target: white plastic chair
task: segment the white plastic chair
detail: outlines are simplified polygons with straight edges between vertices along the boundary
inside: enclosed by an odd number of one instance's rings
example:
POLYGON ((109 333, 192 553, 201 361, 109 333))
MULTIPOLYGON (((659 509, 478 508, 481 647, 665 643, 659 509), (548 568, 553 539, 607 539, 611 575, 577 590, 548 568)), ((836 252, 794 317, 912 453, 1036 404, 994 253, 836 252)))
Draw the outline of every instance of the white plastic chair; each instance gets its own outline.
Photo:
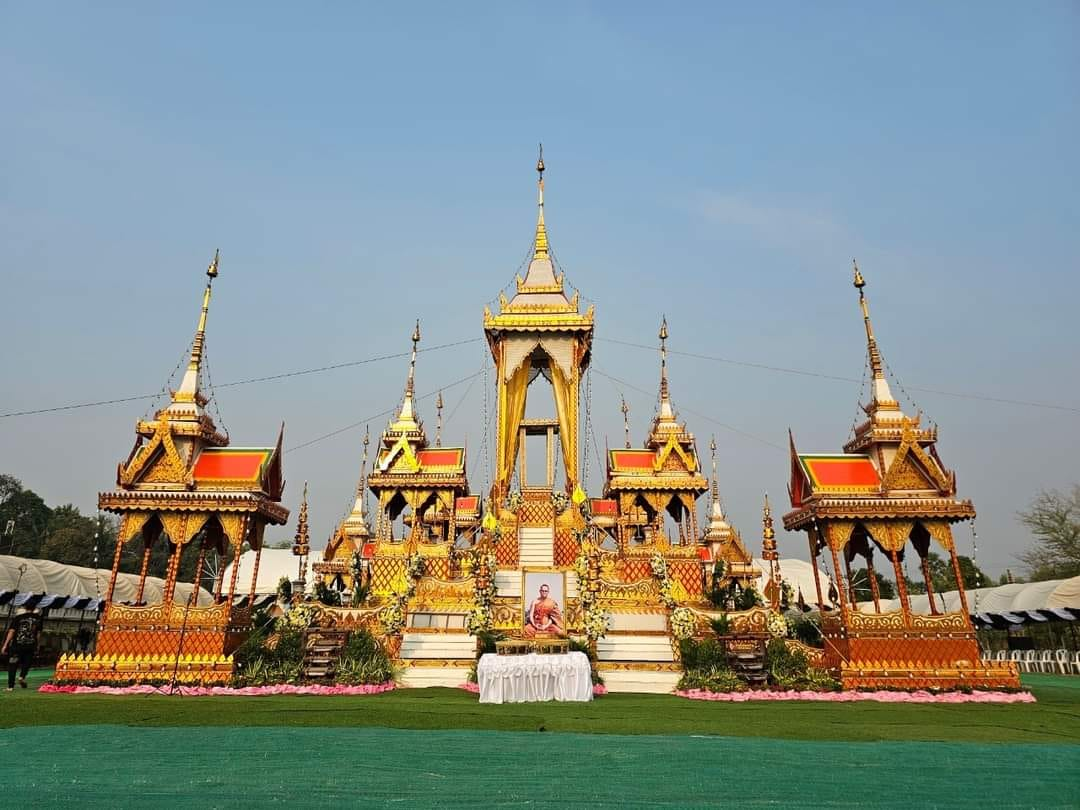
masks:
POLYGON ((1047 649, 1040 651, 1038 662, 1038 667, 1040 672, 1051 673, 1054 671, 1054 651, 1047 649))
POLYGON ((1076 673, 1074 674, 1080 675, 1080 650, 1074 652, 1071 662, 1071 669, 1076 673))
POLYGON ((1055 652, 1055 663, 1056 671, 1062 674, 1069 674, 1070 668, 1068 657, 1068 651, 1064 649, 1057 649, 1055 652))
POLYGON ((1022 660, 1022 665, 1025 672, 1033 673, 1037 671, 1038 664, 1037 651, 1033 650, 1028 650, 1024 652, 1022 660))
POLYGON ((997 662, 1003 662, 1007 660, 1008 650, 1003 649, 996 652, 993 659, 997 662))
POLYGON ((1024 672, 1023 651, 1019 650, 1014 650, 1009 653, 1008 660, 1016 664, 1018 669, 1024 672))

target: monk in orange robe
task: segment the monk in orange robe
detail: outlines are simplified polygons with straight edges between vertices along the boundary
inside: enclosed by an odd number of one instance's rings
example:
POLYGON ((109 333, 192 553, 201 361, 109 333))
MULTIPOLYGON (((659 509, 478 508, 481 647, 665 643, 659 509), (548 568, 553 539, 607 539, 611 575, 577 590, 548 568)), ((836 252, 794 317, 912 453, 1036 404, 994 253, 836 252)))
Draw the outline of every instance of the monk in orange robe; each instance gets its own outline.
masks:
POLYGON ((540 585, 539 596, 530 603, 526 611, 526 621, 524 632, 527 637, 531 637, 541 634, 559 635, 564 633, 562 614, 558 602, 550 597, 550 589, 547 583, 540 585))

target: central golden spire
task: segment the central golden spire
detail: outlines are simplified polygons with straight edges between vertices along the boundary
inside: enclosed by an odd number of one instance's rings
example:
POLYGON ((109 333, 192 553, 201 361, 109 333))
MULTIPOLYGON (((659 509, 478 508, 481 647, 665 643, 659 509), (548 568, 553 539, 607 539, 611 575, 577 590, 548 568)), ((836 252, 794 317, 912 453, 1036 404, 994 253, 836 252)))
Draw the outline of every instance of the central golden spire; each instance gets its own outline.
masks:
POLYGON ((412 347, 409 370, 402 404, 396 421, 391 426, 391 430, 398 433, 416 431, 420 428, 415 415, 414 400, 415 370, 418 344, 421 339, 419 321, 417 319, 412 336, 412 347))
POLYGON ((538 174, 538 217, 534 242, 534 259, 547 257, 549 252, 544 215, 544 185, 543 174, 545 169, 542 142, 539 147, 539 156, 536 167, 538 174))

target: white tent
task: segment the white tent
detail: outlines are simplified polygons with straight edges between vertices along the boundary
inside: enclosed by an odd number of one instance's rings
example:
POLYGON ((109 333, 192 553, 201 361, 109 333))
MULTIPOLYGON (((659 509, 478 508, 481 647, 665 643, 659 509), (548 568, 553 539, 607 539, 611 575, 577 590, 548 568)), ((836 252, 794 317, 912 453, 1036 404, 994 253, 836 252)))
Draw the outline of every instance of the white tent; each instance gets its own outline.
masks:
MULTIPOLYGON (((256 594, 275 594, 280 579, 283 575, 291 581, 297 579, 299 572, 299 558, 292 553, 291 549, 278 549, 264 548, 261 555, 256 586, 256 594)), ((246 595, 250 588, 256 552, 248 549, 241 556, 239 562, 239 572, 236 591, 236 595, 246 595)), ((223 581, 226 591, 231 580, 233 567, 231 560, 225 569, 223 581)), ((310 568, 313 558, 309 556, 309 582, 311 581, 310 568)))
MULTIPOLYGON (((801 589, 806 605, 817 609, 817 595, 813 567, 809 562, 795 558, 786 558, 780 557, 779 562, 781 578, 792 587, 791 597, 793 606, 801 589)), ((754 584, 759 593, 763 593, 769 569, 768 560, 754 558, 753 565, 763 573, 754 584)), ((832 581, 825 571, 819 567, 818 569, 823 597, 827 608, 832 607, 829 592, 832 581)))
MULTIPOLYGON (((104 599, 108 589, 111 570, 67 565, 49 560, 0 555, 0 593, 15 592, 104 599), (20 566, 26 567, 20 574, 20 566)), ((117 577, 113 598, 115 602, 133 602, 137 593, 139 578, 137 574, 120 573, 117 577)), ((149 605, 163 601, 164 579, 147 577, 142 600, 149 605)), ((173 602, 184 604, 191 594, 192 584, 177 582, 173 602)), ((201 588, 198 604, 205 605, 212 603, 212 594, 201 588)))
MULTIPOLYGON (((1071 578, 1030 583, 1015 583, 966 591, 967 604, 971 613, 988 616, 1004 614, 1020 618, 1029 617, 1037 621, 1045 621, 1046 618, 1030 614, 1036 611, 1051 611, 1059 609, 1080 611, 1080 576, 1071 578)), ((961 610, 958 590, 935 595, 935 603, 938 608, 948 612, 961 610)), ((911 609, 917 613, 930 613, 927 594, 910 595, 911 609)), ((900 611, 900 599, 881 600, 881 611, 900 611)), ((872 602, 860 602, 857 607, 862 612, 871 613, 875 610, 872 602)), ((1066 612, 1055 616, 1065 619, 1070 613, 1066 612)))

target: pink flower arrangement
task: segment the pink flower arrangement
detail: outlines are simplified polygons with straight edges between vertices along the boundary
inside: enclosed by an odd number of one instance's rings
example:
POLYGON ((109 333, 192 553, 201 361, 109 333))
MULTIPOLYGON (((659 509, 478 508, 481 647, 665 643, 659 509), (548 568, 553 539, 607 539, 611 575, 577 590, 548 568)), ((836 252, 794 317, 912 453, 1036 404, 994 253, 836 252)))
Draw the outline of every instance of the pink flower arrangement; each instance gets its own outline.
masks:
POLYGON ((926 691, 853 691, 833 692, 750 690, 742 692, 719 693, 702 690, 684 690, 675 692, 677 696, 697 700, 740 702, 769 700, 774 701, 791 701, 795 700, 829 702, 873 701, 899 703, 1035 703, 1035 698, 1030 692, 996 692, 990 691, 965 693, 960 692, 933 693, 926 691))
MULTIPOLYGON (((305 685, 301 686, 284 684, 235 688, 219 686, 210 687, 178 686, 175 692, 183 696, 254 696, 287 695, 349 696, 377 694, 395 689, 393 681, 381 684, 367 685, 305 685)), ((166 686, 135 685, 121 687, 101 686, 57 685, 48 683, 40 687, 38 691, 44 693, 124 695, 168 694, 171 690, 166 686)))
POLYGON ((604 685, 600 684, 593 684, 593 697, 599 696, 606 695, 608 691, 604 685))

